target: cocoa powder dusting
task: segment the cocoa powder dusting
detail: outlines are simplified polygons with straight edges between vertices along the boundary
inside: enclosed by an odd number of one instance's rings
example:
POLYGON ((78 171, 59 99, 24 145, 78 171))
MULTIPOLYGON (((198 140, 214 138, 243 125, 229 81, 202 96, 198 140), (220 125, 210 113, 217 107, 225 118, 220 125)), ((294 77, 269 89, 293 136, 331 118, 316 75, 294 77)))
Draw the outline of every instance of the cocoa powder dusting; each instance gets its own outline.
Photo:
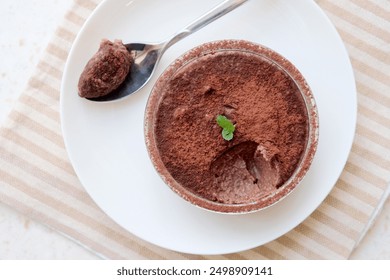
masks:
POLYGON ((182 67, 165 86, 157 112, 155 131, 157 146, 162 160, 172 176, 178 182, 195 193, 207 199, 223 203, 236 204, 254 201, 273 192, 291 176, 298 164, 306 145, 308 134, 308 117, 304 102, 296 85, 284 71, 259 55, 248 52, 230 50, 208 54, 182 67), (224 115, 236 125, 234 137, 230 142, 221 138, 221 129, 216 122, 217 115, 224 115))

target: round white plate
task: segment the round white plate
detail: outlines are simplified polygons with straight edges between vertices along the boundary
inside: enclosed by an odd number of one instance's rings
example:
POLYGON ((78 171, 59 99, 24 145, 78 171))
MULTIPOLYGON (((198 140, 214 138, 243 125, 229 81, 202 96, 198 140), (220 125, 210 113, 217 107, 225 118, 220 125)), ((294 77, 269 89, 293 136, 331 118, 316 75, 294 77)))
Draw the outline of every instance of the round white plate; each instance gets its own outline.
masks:
POLYGON ((152 80, 142 91, 123 100, 111 103, 93 103, 77 96, 77 82, 85 64, 96 51, 102 38, 121 39, 125 42, 153 42, 165 39, 220 2, 222 0, 171 0, 162 2, 151 0, 105 0, 93 13, 80 32, 72 48, 66 65, 61 92, 61 118, 66 147, 72 164, 85 189, 97 204, 120 225, 137 236, 156 245, 181 252, 199 254, 219 254, 236 252, 252 248, 273 240, 291 230, 311 214, 330 192, 345 165, 352 143, 355 129, 357 106, 354 78, 348 55, 335 29, 319 7, 312 0, 297 0, 251 1, 173 46, 166 52, 152 80), (318 107, 320 119, 320 137, 318 149, 311 168, 304 180, 289 196, 274 206, 258 212, 244 215, 228 215, 209 212, 198 208, 183 200, 166 187, 154 169, 149 159, 144 141, 143 125, 144 111, 148 96, 155 81, 165 68, 176 58, 191 48, 205 42, 222 39, 244 39, 263 44, 279 52, 297 66, 306 78, 314 93, 318 107))

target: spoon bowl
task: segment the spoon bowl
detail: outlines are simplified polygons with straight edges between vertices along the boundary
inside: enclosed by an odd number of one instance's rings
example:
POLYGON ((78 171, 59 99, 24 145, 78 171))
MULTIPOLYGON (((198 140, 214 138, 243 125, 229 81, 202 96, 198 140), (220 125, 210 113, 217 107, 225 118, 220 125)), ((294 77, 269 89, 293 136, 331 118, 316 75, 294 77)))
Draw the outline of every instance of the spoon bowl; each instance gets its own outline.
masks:
POLYGON ((103 102, 116 100, 121 99, 138 91, 142 89, 148 82, 151 78, 161 57, 164 43, 156 44, 131 43, 124 45, 134 58, 134 61, 128 74, 122 84, 116 89, 107 95, 102 96, 93 98, 86 98, 92 101, 103 102))

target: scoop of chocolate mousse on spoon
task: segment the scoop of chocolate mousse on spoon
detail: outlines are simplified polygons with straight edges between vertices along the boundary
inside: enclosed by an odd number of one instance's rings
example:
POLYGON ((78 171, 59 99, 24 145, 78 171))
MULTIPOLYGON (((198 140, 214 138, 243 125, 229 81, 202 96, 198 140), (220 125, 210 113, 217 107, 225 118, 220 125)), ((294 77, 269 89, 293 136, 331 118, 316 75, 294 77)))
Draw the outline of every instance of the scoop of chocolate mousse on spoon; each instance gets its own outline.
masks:
POLYGON ((154 44, 138 43, 134 43, 124 44, 118 40, 111 42, 107 40, 103 40, 97 53, 89 61, 80 77, 78 87, 80 96, 92 101, 103 102, 112 101, 120 99, 137 92, 145 86, 152 76, 161 57, 167 49, 182 39, 204 27, 215 20, 233 10, 249 0, 226 0, 221 3, 205 14, 197 19, 177 33, 171 38, 163 42, 154 44), (122 52, 127 49, 128 55, 122 52))

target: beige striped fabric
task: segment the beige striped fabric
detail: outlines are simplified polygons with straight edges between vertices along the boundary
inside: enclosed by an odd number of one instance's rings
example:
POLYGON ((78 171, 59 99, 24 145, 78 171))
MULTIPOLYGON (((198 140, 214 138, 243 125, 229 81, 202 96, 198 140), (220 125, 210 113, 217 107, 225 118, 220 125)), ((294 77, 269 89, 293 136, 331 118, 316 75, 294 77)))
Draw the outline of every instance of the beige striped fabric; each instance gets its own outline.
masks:
POLYGON ((325 11, 336 26, 345 43, 351 58, 357 83, 359 108, 357 130, 352 151, 345 169, 332 192, 315 212, 300 225, 285 235, 272 242, 254 249, 234 254, 213 256, 188 255, 166 250, 147 243, 135 237, 118 226, 97 207, 83 189, 68 160, 61 133, 59 113, 59 92, 63 68, 72 43, 81 26, 100 0, 77 0, 56 32, 27 87, 0 131, 0 200, 28 216, 66 235, 105 258, 114 259, 344 259, 348 257, 367 229, 384 200, 390 178, 390 7, 389 0, 322 0, 316 1, 325 11))

